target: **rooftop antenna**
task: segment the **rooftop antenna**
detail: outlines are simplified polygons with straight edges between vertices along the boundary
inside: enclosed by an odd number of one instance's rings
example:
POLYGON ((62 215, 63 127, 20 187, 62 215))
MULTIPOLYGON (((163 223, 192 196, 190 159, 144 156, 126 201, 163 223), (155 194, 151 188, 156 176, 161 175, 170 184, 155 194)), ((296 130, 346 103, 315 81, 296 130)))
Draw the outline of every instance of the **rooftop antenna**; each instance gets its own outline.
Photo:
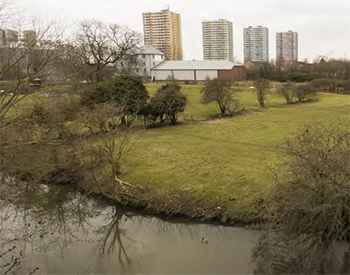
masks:
POLYGON ((168 5, 166 5, 166 10, 170 11, 168 10, 170 10, 170 6, 168 5))

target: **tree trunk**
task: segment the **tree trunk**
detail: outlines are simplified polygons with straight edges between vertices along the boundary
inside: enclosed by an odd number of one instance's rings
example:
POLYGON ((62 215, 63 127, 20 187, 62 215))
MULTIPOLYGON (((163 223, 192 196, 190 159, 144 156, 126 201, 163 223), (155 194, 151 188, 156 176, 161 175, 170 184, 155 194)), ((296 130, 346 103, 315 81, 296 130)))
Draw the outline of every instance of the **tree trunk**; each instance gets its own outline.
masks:
POLYGON ((172 125, 175 125, 177 120, 178 119, 174 116, 170 116, 170 120, 172 125))
POLYGON ((99 73, 97 71, 96 74, 96 83, 100 83, 101 82, 101 78, 99 73))
POLYGON ((220 105, 219 105, 222 117, 223 116, 224 116, 226 112, 226 108, 220 105))
POLYGON ((122 116, 121 119, 121 123, 126 126, 126 121, 125 116, 122 116))
POLYGON ((261 98, 259 99, 259 103, 261 107, 261 108, 265 108, 264 101, 265 100, 261 98))
POLYGON ((145 130, 147 127, 147 119, 145 114, 143 117, 143 126, 145 130))
POLYGON ((98 83, 102 82, 102 69, 100 64, 97 64, 96 73, 95 71, 96 79, 96 83, 98 83))
POLYGON ((159 116, 160 118, 160 123, 164 123, 165 121, 164 115, 163 114, 159 116))

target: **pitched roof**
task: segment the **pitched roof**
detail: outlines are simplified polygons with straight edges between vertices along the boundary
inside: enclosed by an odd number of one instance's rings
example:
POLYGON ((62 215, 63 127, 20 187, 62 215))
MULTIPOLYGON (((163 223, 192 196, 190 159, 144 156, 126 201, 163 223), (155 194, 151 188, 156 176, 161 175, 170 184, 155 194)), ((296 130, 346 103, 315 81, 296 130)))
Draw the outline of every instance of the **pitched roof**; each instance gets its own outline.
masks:
POLYGON ((202 61, 196 60, 192 60, 194 61, 165 61, 154 67, 152 70, 229 70, 236 66, 242 66, 244 65, 235 64, 234 62, 222 60, 206 60, 202 61))
POLYGON ((163 53, 154 47, 149 44, 146 44, 142 46, 136 51, 136 54, 147 54, 160 55, 164 55, 163 53))

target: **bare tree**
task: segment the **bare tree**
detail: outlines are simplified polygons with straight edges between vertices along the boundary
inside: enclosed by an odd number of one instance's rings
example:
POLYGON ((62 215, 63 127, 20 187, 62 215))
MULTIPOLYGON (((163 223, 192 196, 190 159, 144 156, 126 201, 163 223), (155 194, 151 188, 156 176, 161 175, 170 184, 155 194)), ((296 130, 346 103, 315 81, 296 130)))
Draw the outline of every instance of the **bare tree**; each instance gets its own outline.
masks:
POLYGON ((141 136, 142 132, 131 130, 133 129, 126 128, 118 133, 112 132, 103 136, 97 144, 93 145, 93 150, 98 153, 93 155, 96 161, 96 156, 100 156, 97 160, 106 164, 102 170, 97 165, 91 169, 92 176, 98 191, 104 195, 113 199, 123 204, 128 203, 130 192, 129 194, 129 189, 140 188, 139 186, 135 186, 122 180, 121 177, 124 173, 122 169, 122 162, 126 154, 128 154, 134 147, 141 136))
POLYGON ((269 268, 273 274, 287 273, 296 274, 304 273, 313 274, 337 274, 341 273, 348 274, 349 270, 350 234, 350 188, 350 138, 348 125, 339 123, 334 126, 318 124, 304 127, 298 136, 287 141, 284 147, 288 160, 275 174, 276 182, 270 194, 267 198, 265 206, 260 213, 262 218, 266 223, 265 227, 266 231, 261 237, 254 251, 254 256, 265 268, 269 268))
POLYGON ((220 108, 221 114, 223 117, 226 113, 233 114, 238 111, 239 104, 238 100, 233 98, 234 94, 237 90, 232 88, 232 83, 229 81, 222 81, 216 78, 212 79, 207 78, 204 86, 201 92, 202 96, 201 103, 206 104, 213 102, 217 103, 218 107, 220 108))
POLYGON ((132 55, 141 41, 141 35, 135 31, 132 30, 127 27, 114 24, 106 25, 99 21, 91 20, 82 22, 74 44, 77 55, 83 63, 89 66, 89 80, 94 83, 102 81, 107 73, 108 68, 115 66, 124 59, 132 55))
POLYGON ((294 90, 294 84, 292 82, 288 82, 284 84, 283 84, 277 88, 277 94, 285 98, 287 104, 292 104, 293 102, 294 93, 293 88, 294 90))
POLYGON ((265 106, 265 100, 266 96, 269 91, 270 83, 267 79, 261 78, 255 81, 254 80, 254 85, 258 101, 261 107, 264 108, 265 106))
MULTIPOLYGON (((18 170, 25 170, 24 160, 28 157, 34 160, 35 148, 27 148, 23 149, 25 146, 30 147, 44 143, 56 146, 58 143, 52 130, 52 125, 48 127, 38 127, 39 123, 30 122, 26 119, 22 120, 22 114, 27 110, 16 108, 17 104, 35 92, 36 88, 32 81, 37 78, 44 79, 49 79, 53 73, 51 65, 60 51, 61 43, 59 39, 63 33, 62 28, 55 24, 50 24, 46 26, 42 26, 35 22, 28 23, 20 14, 16 14, 11 10, 7 13, 6 2, 0 12, 9 14, 9 19, 2 23, 2 28, 7 28, 7 36, 3 33, 0 49, 0 135, 0 163, 3 175, 7 172, 16 174, 18 170), (26 33, 23 38, 19 39, 18 35, 22 30, 21 25, 30 26, 31 30, 26 33), (13 156, 17 154, 24 157, 21 162, 13 156), (32 152, 25 156, 26 150, 32 152), (8 167, 12 167, 7 171, 8 167)), ((57 126, 56 133, 59 131, 57 126)), ((19 177, 23 174, 18 174, 19 177)))
MULTIPOLYGON (((60 38, 64 31, 57 24, 50 24, 46 26, 40 26, 35 22, 27 23, 24 19, 18 18, 19 25, 13 25, 11 21, 3 22, 3 28, 9 28, 8 32, 12 34, 7 37, 2 32, 2 39, 0 43, 0 121, 0 128, 6 126, 9 121, 8 113, 16 104, 35 91, 33 83, 33 80, 37 78, 44 79, 51 79, 53 72, 51 65, 60 52, 61 45, 60 38), (22 30, 21 25, 30 26, 30 31, 27 31, 27 35, 20 40, 18 36, 22 30)), ((6 13, 6 6, 4 6, 0 13, 6 13)))
POLYGON ((91 69, 89 65, 84 63, 84 62, 80 57, 77 49, 74 45, 70 43, 65 43, 67 44, 62 45, 61 52, 62 53, 59 57, 55 62, 54 65, 56 69, 56 72, 63 81, 69 83, 73 83, 78 86, 84 87, 85 82, 90 78, 91 69))
MULTIPOLYGON (((38 27, 34 23, 31 34, 24 40, 19 40, 9 44, 3 44, 0 48, 0 90, 4 90, 0 96, 0 128, 1 132, 0 147, 0 163, 2 176, 12 176, 19 180, 28 180, 30 186, 36 189, 35 182, 70 183, 80 184, 83 190, 96 191, 88 183, 94 177, 90 169, 93 165, 86 159, 97 159, 101 154, 106 162, 111 161, 111 172, 106 179, 112 187, 120 174, 122 157, 133 147, 134 143, 131 130, 124 132, 109 126, 115 116, 111 114, 103 114, 105 132, 100 129, 96 132, 102 136, 101 142, 96 142, 98 151, 91 151, 89 147, 90 142, 82 139, 91 136, 85 126, 90 125, 94 122, 84 123, 79 115, 85 114, 83 110, 74 105, 72 113, 68 102, 64 101, 61 105, 37 105, 32 108, 14 108, 16 104, 36 91, 31 84, 35 78, 48 79, 56 72, 53 66, 62 59, 62 55, 70 48, 59 41, 61 32, 58 32, 54 25, 46 27, 38 27), (115 130, 113 135, 105 131, 115 130), (14 115, 14 110, 19 111, 18 115, 14 115)), ((126 47, 123 43, 135 44, 131 33, 122 31, 116 27, 110 29, 109 38, 97 36, 106 38, 109 43, 100 45, 97 39, 98 44, 104 51, 97 53, 101 57, 100 70, 95 75, 127 53, 130 48, 126 47), (112 54, 113 49, 122 49, 122 51, 117 50, 112 54), (111 46, 111 41, 116 41, 111 46)), ((51 210, 57 214, 56 220, 62 223, 63 229, 68 229, 64 219, 60 214, 61 208, 51 210)), ((20 264, 19 259, 9 261, 5 271, 13 272, 15 267, 20 264)), ((14 249, 5 254, 15 257, 14 249)), ((1 185, 0 194, 8 196, 8 193, 2 193, 3 189, 1 185)), ((88 69, 94 63, 87 63, 88 69)), ((15 26, 10 27, 15 31, 15 26)), ((17 28, 18 33, 22 28, 17 28)), ((53 222, 51 226, 57 226, 53 222)), ((92 130, 96 130, 93 125, 92 130)))
POLYGON ((311 100, 317 95, 317 92, 313 86, 309 83, 305 84, 301 84, 294 87, 293 92, 294 95, 298 100, 299 103, 311 100))

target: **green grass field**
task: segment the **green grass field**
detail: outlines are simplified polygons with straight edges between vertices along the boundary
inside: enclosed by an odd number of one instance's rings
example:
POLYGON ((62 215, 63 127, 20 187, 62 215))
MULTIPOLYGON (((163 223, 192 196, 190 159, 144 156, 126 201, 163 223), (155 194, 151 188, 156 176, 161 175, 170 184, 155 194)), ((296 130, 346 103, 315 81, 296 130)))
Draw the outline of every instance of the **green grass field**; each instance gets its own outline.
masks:
MULTIPOLYGON (((146 130, 142 137, 133 150, 124 160, 125 180, 137 184, 170 193, 174 187, 191 192, 202 199, 203 203, 224 208, 229 217, 244 220, 253 212, 252 203, 256 200, 264 197, 273 182, 272 174, 269 169, 283 161, 283 150, 277 149, 276 145, 283 145, 284 140, 295 135, 302 126, 316 122, 334 123, 339 122, 349 122, 350 97, 346 95, 326 94, 320 94, 315 102, 291 105, 285 104, 284 99, 276 96, 272 93, 268 96, 265 109, 260 108, 253 92, 249 89, 244 89, 237 94, 241 107, 245 107, 250 113, 230 118, 210 120, 203 120, 220 112, 214 103, 206 106, 200 104, 200 86, 183 85, 182 91, 188 98, 188 106, 180 121, 185 117, 192 117, 203 122, 188 123, 172 127, 165 127, 146 130)), ((149 84, 148 88, 151 94, 156 90, 158 84, 149 84)))
MULTIPOLYGON (((317 122, 332 123, 345 122, 349 126, 349 118, 350 96, 325 93, 318 94, 317 101, 301 104, 287 105, 283 98, 276 96, 273 92, 267 96, 266 109, 261 109, 252 90, 240 87, 236 95, 240 102, 241 108, 245 107, 248 112, 232 118, 214 119, 209 119, 219 114, 219 108, 214 104, 204 105, 200 104, 200 94, 201 86, 195 85, 182 85, 182 92, 188 97, 188 105, 185 112, 179 116, 179 125, 145 130, 141 138, 130 153, 126 156, 122 163, 122 167, 125 172, 123 180, 159 191, 167 194, 172 192, 174 188, 186 191, 195 197, 200 199, 203 206, 215 209, 220 206, 225 212, 226 217, 247 222, 253 219, 255 201, 265 197, 273 183, 273 178, 270 168, 283 162, 284 154, 278 147, 282 145, 286 138, 292 137, 305 125, 317 122)), ((72 97, 42 98, 37 93, 26 98, 21 104, 28 106, 39 102, 52 103, 72 97)), ((146 84, 151 96, 161 84, 146 84)))

